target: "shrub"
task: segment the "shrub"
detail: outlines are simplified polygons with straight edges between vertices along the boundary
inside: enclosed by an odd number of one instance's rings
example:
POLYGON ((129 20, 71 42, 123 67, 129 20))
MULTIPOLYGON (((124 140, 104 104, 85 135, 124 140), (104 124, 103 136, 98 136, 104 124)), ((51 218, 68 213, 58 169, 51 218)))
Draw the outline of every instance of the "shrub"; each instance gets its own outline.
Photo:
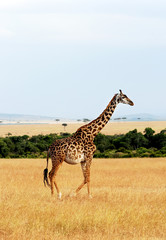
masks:
MULTIPOLYGON (((150 128, 146 128, 144 132, 146 134, 139 133, 136 129, 125 134, 121 135, 107 136, 99 133, 94 140, 97 149, 93 157, 106 158, 129 157, 166 157, 166 135, 164 130, 157 134, 154 134, 154 131, 150 128)), ((0 157, 3 158, 23 158, 27 157, 36 158, 41 157, 45 158, 47 154, 47 149, 55 140, 70 136, 72 136, 68 133, 61 133, 60 135, 54 134, 44 135, 40 135, 29 137, 28 135, 20 136, 8 136, 4 138, 0 138, 0 157)))

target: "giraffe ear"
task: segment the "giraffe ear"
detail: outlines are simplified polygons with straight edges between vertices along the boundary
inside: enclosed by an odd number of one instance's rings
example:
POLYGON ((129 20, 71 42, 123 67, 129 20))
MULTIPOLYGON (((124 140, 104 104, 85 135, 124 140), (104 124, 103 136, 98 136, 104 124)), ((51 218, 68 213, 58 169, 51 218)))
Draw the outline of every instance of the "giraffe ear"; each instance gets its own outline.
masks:
POLYGON ((122 94, 122 90, 118 90, 120 91, 120 94, 122 94))

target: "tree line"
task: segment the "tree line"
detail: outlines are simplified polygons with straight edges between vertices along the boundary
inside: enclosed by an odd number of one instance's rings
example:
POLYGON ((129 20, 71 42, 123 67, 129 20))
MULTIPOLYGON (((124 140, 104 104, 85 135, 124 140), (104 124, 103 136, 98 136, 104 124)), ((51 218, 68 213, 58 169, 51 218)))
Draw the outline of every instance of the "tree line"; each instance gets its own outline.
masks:
MULTIPOLYGON (((100 133, 96 136, 94 142, 97 148, 94 157, 99 158, 117 158, 140 157, 166 157, 166 130, 163 130, 159 133, 155 134, 154 130, 150 128, 146 128, 143 133, 139 132, 135 129, 125 134, 117 135, 104 135, 100 133)), ((30 137, 28 135, 20 136, 13 136, 9 133, 6 137, 0 139, 0 158, 46 158, 48 148, 55 140, 70 136, 70 134, 66 133, 56 134, 42 135, 38 135, 30 137)))

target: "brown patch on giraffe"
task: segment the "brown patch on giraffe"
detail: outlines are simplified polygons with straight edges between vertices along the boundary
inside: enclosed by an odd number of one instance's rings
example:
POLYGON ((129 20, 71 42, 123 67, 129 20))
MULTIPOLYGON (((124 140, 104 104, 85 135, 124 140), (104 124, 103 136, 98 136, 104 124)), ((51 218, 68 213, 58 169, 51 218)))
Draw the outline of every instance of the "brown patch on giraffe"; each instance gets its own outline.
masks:
POLYGON ((91 132, 92 128, 91 125, 90 127, 89 125, 88 128, 91 132))
POLYGON ((96 130, 95 128, 92 132, 93 135, 96 131, 96 130))
POLYGON ((104 121, 105 120, 105 116, 103 115, 102 117, 102 121, 104 121))

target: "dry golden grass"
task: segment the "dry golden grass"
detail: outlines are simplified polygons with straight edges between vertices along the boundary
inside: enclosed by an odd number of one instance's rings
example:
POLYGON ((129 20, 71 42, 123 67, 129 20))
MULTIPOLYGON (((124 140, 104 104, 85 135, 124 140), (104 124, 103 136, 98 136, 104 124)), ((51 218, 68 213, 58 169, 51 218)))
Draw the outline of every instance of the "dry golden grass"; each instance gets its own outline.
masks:
MULTIPOLYGON (((46 135, 44 134, 57 133, 64 132, 64 128, 61 123, 58 123, 54 124, 46 124, 26 125, 1 125, 0 128, 0 136, 3 137, 7 135, 8 133, 12 133, 12 135, 29 135, 29 136, 41 134, 46 135)), ((127 132, 136 128, 138 131, 143 132, 146 127, 150 127, 156 131, 156 133, 157 133, 166 128, 166 121, 150 121, 148 122, 111 122, 106 125, 101 132, 102 133, 108 135, 120 134, 127 133, 127 132)), ((67 125, 66 130, 69 134, 74 132, 80 127, 85 124, 83 123, 68 123, 68 127, 67 125)))
POLYGON ((91 170, 91 184, 93 199, 87 199, 86 186, 77 197, 71 198, 68 195, 83 181, 80 165, 72 166, 65 163, 59 171, 57 180, 63 193, 61 201, 57 200, 56 196, 50 197, 50 189, 44 187, 42 182, 43 178, 42 174, 46 164, 46 160, 30 160, 24 159, 14 160, 0 159, 0 166, 0 240, 15 240, 82 240, 86 239, 91 240, 126 239, 149 240, 166 239, 166 158, 158 159, 94 159, 91 170))

